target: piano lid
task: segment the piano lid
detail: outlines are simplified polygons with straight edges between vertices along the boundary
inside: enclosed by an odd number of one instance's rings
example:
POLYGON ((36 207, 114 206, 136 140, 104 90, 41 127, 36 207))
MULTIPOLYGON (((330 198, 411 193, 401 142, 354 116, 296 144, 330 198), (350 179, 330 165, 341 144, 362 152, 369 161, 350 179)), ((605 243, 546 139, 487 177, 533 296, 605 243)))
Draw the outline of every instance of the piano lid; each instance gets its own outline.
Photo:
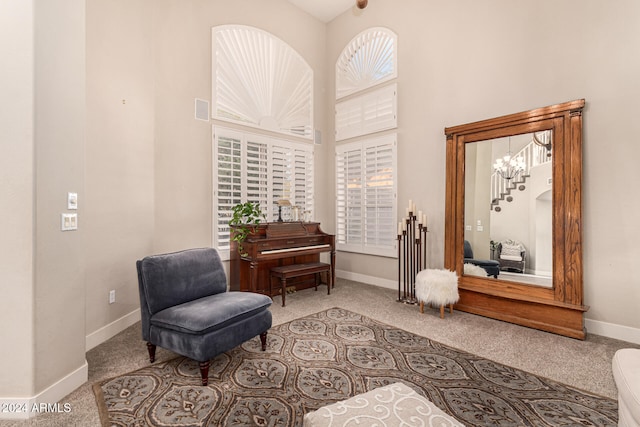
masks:
POLYGON ((276 222, 267 224, 266 232, 266 236, 268 239, 286 237, 284 238, 293 237, 297 237, 306 236, 309 234, 307 229, 302 222, 276 222))

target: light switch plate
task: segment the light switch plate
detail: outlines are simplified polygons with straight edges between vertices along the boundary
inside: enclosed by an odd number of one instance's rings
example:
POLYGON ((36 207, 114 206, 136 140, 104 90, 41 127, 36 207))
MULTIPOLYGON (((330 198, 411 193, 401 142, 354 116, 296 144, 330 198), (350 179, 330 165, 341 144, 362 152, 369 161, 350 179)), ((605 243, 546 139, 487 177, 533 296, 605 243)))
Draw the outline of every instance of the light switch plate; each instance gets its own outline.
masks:
POLYGON ((78 226, 77 215, 76 213, 62 213, 61 216, 61 230, 64 231, 70 231, 77 230, 78 226))
POLYGON ((77 197, 78 197, 77 193, 70 192, 68 193, 67 204, 67 208, 70 210, 77 210, 78 208, 78 201, 77 197))

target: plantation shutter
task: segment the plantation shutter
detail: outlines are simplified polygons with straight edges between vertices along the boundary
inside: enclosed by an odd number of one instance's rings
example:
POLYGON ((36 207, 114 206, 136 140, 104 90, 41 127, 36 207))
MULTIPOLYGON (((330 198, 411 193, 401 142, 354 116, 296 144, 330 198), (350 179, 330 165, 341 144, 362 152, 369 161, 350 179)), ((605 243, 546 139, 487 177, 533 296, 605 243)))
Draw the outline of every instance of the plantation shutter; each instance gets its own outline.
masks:
POLYGON ((213 149, 214 167, 213 186, 214 190, 213 205, 213 241, 224 259, 228 259, 230 246, 230 229, 228 223, 232 216, 232 209, 234 205, 248 201, 259 203, 261 210, 269 221, 275 221, 278 217, 277 200, 286 199, 300 208, 300 213, 307 210, 312 218, 314 205, 314 153, 312 144, 299 143, 277 138, 273 138, 216 127, 214 131, 214 145, 213 149))
POLYGON ((304 211, 311 213, 314 211, 314 195, 313 188, 314 166, 313 151, 303 146, 294 147, 293 157, 294 190, 292 196, 292 203, 299 208, 301 216, 304 211))
POLYGON ((365 94, 359 95, 350 99, 336 103, 335 117, 336 135, 336 140, 338 141, 397 127, 397 85, 395 83, 365 94))
POLYGON ((361 248, 362 240, 362 152, 360 144, 351 144, 336 147, 336 194, 337 198, 336 203, 337 218, 336 227, 336 243, 339 248, 345 250, 357 250, 361 248))
POLYGON ((229 251, 230 247, 230 233, 229 222, 231 218, 232 207, 236 204, 241 202, 242 198, 242 141, 239 134, 229 132, 225 135, 217 138, 217 148, 214 152, 214 157, 215 173, 217 177, 217 188, 214 201, 215 209, 214 230, 217 237, 219 251, 229 251))
POLYGON ((395 237, 396 182, 396 153, 395 134, 382 137, 343 145, 336 147, 336 193, 337 197, 336 232, 337 249, 386 256, 395 256, 395 237))
POLYGON ((395 165, 395 141, 385 138, 365 144, 364 154, 365 160, 365 168, 364 172, 366 185, 364 191, 364 217, 365 241, 367 246, 377 248, 394 247, 396 238, 395 217, 395 181, 394 177, 395 165))
POLYGON ((268 173, 267 150, 267 144, 254 141, 248 139, 246 146, 246 196, 246 201, 250 201, 259 204, 264 213, 268 204, 268 173))

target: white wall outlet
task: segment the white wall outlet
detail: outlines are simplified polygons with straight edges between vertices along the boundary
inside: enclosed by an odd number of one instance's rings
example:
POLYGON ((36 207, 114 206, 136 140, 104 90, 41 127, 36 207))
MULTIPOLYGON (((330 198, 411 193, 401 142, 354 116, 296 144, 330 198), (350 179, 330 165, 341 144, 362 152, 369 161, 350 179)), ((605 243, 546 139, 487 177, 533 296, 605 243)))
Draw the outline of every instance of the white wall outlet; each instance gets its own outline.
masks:
POLYGON ((109 304, 111 304, 115 303, 116 299, 116 297, 115 290, 110 290, 109 295, 109 304))
POLYGON ((62 213, 61 216, 61 230, 64 231, 68 231, 77 230, 78 226, 78 222, 77 215, 76 213, 62 213))

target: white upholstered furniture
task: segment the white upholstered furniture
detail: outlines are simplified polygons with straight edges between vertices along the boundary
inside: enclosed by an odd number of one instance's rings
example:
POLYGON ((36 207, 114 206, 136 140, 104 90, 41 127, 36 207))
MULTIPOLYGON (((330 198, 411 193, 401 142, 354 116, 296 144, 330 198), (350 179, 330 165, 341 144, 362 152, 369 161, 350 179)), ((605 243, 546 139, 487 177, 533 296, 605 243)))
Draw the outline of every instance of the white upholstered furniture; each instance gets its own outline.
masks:
POLYGON ((417 425, 447 427, 459 427, 463 425, 406 385, 398 382, 387 386, 381 387, 353 397, 321 408, 304 416, 303 427, 315 427, 382 426, 408 426, 417 425))
POLYGON ((619 427, 640 427, 640 349, 634 349, 629 348, 619 350, 614 354, 612 365, 614 379, 618 390, 619 422, 619 427))
POLYGON ((444 307, 449 305, 450 313, 453 313, 453 304, 458 301, 459 297, 458 290, 458 278, 456 273, 445 269, 426 269, 419 272, 416 276, 415 295, 420 304, 420 312, 424 313, 424 304, 430 304, 440 308, 440 317, 444 319, 444 307))

